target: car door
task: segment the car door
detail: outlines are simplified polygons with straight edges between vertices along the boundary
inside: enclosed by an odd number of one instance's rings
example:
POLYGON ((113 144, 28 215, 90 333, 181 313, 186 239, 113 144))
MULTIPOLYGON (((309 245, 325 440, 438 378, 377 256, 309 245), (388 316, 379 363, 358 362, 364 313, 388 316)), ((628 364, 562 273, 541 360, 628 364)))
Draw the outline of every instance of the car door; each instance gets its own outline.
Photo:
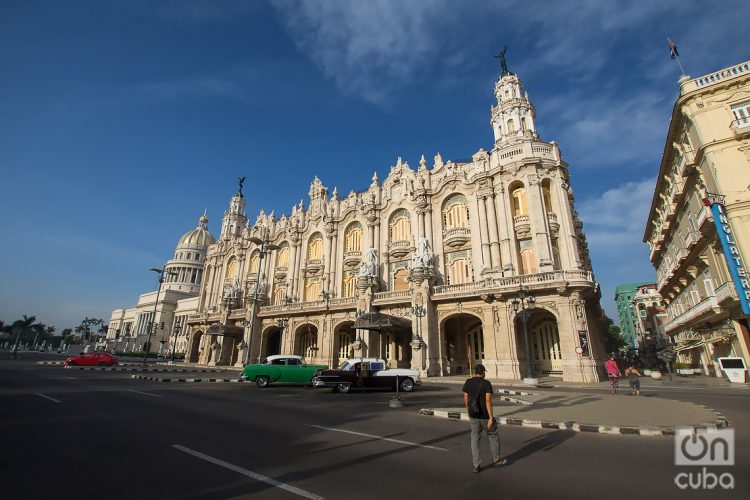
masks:
POLYGON ((370 362, 371 383, 370 384, 372 387, 383 388, 395 387, 395 377, 384 375, 383 372, 385 368, 384 364, 380 362, 370 362))
POLYGON ((288 358, 287 361, 287 368, 286 366, 287 373, 285 377, 285 381, 295 383, 303 383, 307 382, 310 378, 305 378, 307 371, 304 367, 301 360, 297 358, 288 358))
POLYGON ((92 366, 96 364, 96 359, 92 354, 88 353, 84 354, 82 354, 81 357, 80 365, 85 366, 92 366))

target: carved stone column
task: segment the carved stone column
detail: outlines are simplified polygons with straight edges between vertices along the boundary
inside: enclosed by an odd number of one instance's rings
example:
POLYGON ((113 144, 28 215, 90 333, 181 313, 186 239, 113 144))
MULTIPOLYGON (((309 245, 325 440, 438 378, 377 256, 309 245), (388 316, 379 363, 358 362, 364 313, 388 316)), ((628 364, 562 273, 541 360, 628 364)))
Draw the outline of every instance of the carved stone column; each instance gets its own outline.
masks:
POLYGON ((501 258, 497 226, 497 219, 493 195, 489 195, 484 198, 484 202, 487 213, 492 264, 492 268, 501 268, 502 263, 501 258))
POLYGON ((488 236, 487 217, 483 197, 477 196, 480 233, 482 257, 482 271, 492 266, 490 250, 489 235, 488 236))

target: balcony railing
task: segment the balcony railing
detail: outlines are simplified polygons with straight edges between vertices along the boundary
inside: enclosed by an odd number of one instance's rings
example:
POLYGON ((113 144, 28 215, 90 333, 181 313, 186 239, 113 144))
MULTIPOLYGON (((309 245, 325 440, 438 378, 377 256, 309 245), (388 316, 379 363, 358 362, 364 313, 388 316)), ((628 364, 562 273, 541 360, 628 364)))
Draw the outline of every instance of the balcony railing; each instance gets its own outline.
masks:
POLYGON ((713 308, 718 306, 717 296, 709 296, 680 314, 664 325, 665 332, 668 334, 672 331, 679 327, 681 327, 702 316, 713 309, 713 308))
POLYGON ((570 270, 572 271, 553 271, 549 272, 491 279, 475 282, 450 285, 439 285, 434 287, 432 295, 455 294, 467 294, 482 291, 501 291, 505 289, 511 290, 523 286, 530 288, 540 288, 556 286, 562 283, 579 282, 578 284, 593 285, 593 275, 588 271, 570 270))
POLYGON ((397 299, 410 299, 411 294, 410 290, 395 290, 380 292, 376 292, 374 296, 374 301, 376 302, 397 299))
POLYGON ((715 290, 717 302, 721 303, 729 299, 738 300, 738 296, 733 281, 728 281, 715 290))

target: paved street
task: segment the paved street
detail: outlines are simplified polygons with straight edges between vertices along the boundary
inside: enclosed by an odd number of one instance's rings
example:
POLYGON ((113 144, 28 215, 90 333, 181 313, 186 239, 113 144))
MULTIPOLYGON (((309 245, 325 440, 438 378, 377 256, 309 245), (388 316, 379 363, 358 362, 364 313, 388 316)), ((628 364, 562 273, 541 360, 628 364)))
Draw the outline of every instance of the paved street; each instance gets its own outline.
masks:
MULTIPOLYGON (((66 370, 60 367, 36 365, 36 360, 61 359, 51 355, 25 354, 21 360, 0 360, 0 474, 4 498, 67 498, 93 496, 107 498, 411 498, 649 498, 683 498, 686 493, 675 486, 674 475, 686 469, 674 466, 674 440, 670 437, 618 436, 501 426, 502 453, 512 460, 509 467, 471 472, 467 422, 418 416, 418 408, 461 405, 460 385, 428 383, 406 397, 406 408, 389 409, 390 392, 340 395, 326 390, 284 386, 261 390, 250 384, 168 384, 130 379, 130 372, 66 370)), ((723 413, 736 430, 737 465, 730 469, 737 483, 734 491, 697 492, 692 496, 718 498, 747 498, 750 467, 744 451, 750 447, 748 396, 746 389, 652 386, 643 389, 675 400, 702 403, 723 413)), ((587 390, 593 394, 604 392, 605 387, 587 390)), ((483 460, 490 460, 485 440, 483 460)))

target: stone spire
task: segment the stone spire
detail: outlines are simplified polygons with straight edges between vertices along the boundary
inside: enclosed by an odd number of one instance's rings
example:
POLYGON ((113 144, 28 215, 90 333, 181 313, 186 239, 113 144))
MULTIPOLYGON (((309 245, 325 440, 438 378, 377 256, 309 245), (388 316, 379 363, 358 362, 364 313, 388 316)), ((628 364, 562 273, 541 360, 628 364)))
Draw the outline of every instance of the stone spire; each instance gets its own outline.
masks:
POLYGON ((222 227, 220 237, 222 239, 241 236, 242 230, 247 224, 248 220, 244 212, 245 204, 245 198, 239 190, 231 199, 229 209, 224 214, 222 221, 222 227))

